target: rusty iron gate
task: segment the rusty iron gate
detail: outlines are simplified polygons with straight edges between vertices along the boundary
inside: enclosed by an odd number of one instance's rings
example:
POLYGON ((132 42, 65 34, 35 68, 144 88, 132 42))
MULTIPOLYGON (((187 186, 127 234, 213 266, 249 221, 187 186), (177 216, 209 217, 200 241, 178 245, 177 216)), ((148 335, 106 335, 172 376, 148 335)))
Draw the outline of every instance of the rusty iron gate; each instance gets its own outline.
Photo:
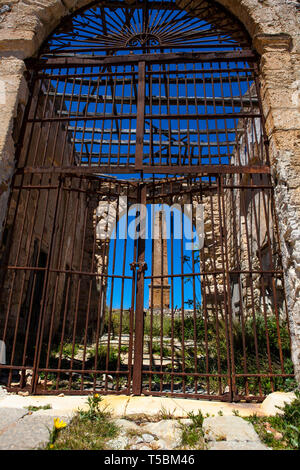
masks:
POLYGON ((76 394, 103 393, 159 395, 241 401, 262 400, 265 394, 293 383, 293 374, 280 245, 260 91, 258 60, 241 25, 216 3, 164 1, 114 1, 98 3, 67 18, 42 47, 38 58, 26 61, 29 95, 18 140, 17 161, 1 248, 0 296, 1 380, 9 389, 45 394, 65 393, 76 394))

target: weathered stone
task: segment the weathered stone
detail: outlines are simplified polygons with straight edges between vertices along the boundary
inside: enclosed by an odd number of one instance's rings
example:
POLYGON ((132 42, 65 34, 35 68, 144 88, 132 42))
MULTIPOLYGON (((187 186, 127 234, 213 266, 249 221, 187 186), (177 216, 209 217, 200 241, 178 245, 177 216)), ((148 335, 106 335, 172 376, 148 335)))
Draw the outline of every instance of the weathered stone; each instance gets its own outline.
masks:
POLYGON ((0 434, 4 432, 11 424, 15 423, 20 419, 24 417, 28 412, 27 410, 16 408, 3 408, 1 409, 0 410, 0 434))
POLYGON ((154 435, 161 439, 165 442, 168 449, 173 449, 179 446, 181 441, 181 431, 180 426, 178 422, 174 420, 163 420, 156 423, 151 423, 141 426, 141 431, 154 435))
POLYGON ((126 437, 121 435, 121 436, 118 437, 107 442, 108 447, 113 450, 125 450, 125 449, 129 444, 130 440, 126 437))
MULTIPOLYGON (((45 446, 49 441, 49 433, 53 428, 53 422, 54 416, 37 412, 30 415, 28 415, 21 419, 14 425, 12 425, 1 434, 0 439, 0 450, 27 450, 41 448, 45 446)), ((71 421, 69 416, 60 415, 56 413, 55 416, 62 419, 66 422, 71 421)))
POLYGON ((247 451, 254 450, 252 451, 261 450, 272 450, 260 442, 253 442, 225 441, 221 441, 219 442, 214 442, 208 450, 223 450, 221 451, 230 450, 243 450, 247 451))
POLYGON ((19 390, 18 395, 22 396, 26 397, 24 396, 29 396, 29 391, 25 391, 25 392, 20 391, 19 390))
POLYGON ((119 427, 119 428, 122 433, 125 432, 123 433, 130 431, 139 431, 139 427, 135 422, 124 419, 118 419, 113 422, 119 427))
MULTIPOLYGON (((277 184, 275 191, 279 230, 281 240, 288 306, 292 337, 293 359, 297 379, 300 381, 300 307, 299 303, 300 281, 299 254, 300 207, 299 186, 300 177, 299 160, 299 145, 290 139, 289 132, 297 132, 300 126, 299 107, 299 56, 300 46, 297 1, 275 0, 271 2, 248 0, 218 0, 225 7, 243 23, 252 38, 254 46, 261 55, 260 74, 263 91, 263 107, 266 114, 266 123, 267 137, 271 138, 270 153, 273 173, 276 177, 277 184), (282 133, 281 140, 272 140, 272 135, 282 133), (286 140, 282 135, 286 131, 286 140)), ((14 0, 8 3, 9 8, 0 15, 0 52, 2 56, 0 64, 0 77, 2 81, 7 102, 1 106, 0 149, 0 230, 5 217, 10 190, 10 183, 14 168, 16 138, 13 133, 19 125, 15 122, 17 117, 22 115, 22 108, 27 100, 27 86, 23 76, 24 66, 23 58, 33 56, 46 38, 66 15, 87 4, 89 0, 39 0, 38 2, 31 0, 24 2, 14 0), (12 73, 11 62, 19 61, 20 69, 12 73)), ((196 6, 198 0, 192 2, 185 0, 190 8, 196 6)), ((220 296, 222 294, 222 285, 218 284, 220 296)), ((208 277, 206 282, 211 283, 212 279, 208 277)))
POLYGON ((142 444, 144 442, 142 438, 143 437, 138 436, 134 436, 136 437, 131 438, 131 442, 135 445, 142 444))
POLYGON ((154 440, 154 436, 150 434, 142 434, 142 438, 144 442, 149 443, 153 442, 154 440))
POLYGON ((162 439, 158 439, 160 440, 157 440, 152 443, 152 447, 155 449, 160 450, 168 450, 168 448, 166 442, 162 439))
POLYGON ((296 396, 293 392, 287 393, 279 392, 275 392, 271 394, 262 402, 261 409, 264 414, 268 416, 274 416, 277 414, 282 415, 283 411, 278 408, 283 408, 286 402, 288 404, 295 400, 296 396))
POLYGON ((216 417, 211 417, 204 419, 203 426, 204 435, 206 440, 211 441, 226 441, 249 442, 259 442, 259 438, 252 424, 239 417, 233 416, 220 416, 216 417))

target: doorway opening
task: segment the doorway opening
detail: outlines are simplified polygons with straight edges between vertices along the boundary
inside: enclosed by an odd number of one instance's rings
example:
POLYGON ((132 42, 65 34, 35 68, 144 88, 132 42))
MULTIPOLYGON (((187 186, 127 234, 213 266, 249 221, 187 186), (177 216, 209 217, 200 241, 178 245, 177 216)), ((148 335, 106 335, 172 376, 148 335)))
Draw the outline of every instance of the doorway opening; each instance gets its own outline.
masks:
POLYGON ((96 3, 67 17, 43 46, 38 57, 27 61, 30 95, 24 117, 5 231, 9 235, 2 244, 0 337, 6 347, 6 362, 0 365, 1 379, 10 390, 28 389, 32 393, 103 393, 159 395, 241 401, 261 400, 269 392, 291 386, 294 381, 278 227, 259 84, 258 59, 242 26, 215 2, 145 1, 114 1, 96 3))

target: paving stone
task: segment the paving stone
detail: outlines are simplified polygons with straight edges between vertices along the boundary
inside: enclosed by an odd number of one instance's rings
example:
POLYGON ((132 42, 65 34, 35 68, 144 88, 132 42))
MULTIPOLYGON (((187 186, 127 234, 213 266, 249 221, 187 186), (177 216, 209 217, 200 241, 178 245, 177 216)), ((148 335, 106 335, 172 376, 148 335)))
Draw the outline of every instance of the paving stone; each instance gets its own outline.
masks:
POLYGON ((179 446, 181 442, 181 431, 179 423, 175 420, 163 420, 156 423, 149 423, 140 427, 142 431, 156 436, 160 439, 164 440, 166 444, 168 449, 173 449, 179 446))
POLYGON ((203 426, 204 435, 206 440, 211 441, 218 441, 220 438, 225 441, 250 442, 259 442, 259 438, 252 424, 239 417, 233 416, 220 416, 216 417, 211 417, 204 419, 203 426))
POLYGON ((7 397, 8 395, 8 393, 5 387, 1 386, 0 387, 0 400, 1 400, 7 397))
POLYGON ((193 421, 192 419, 180 419, 179 422, 184 425, 192 425, 193 421))
POLYGON ((153 450, 152 445, 151 447, 146 444, 147 443, 142 442, 142 443, 131 445, 130 444, 130 449, 133 450, 153 450))
POLYGON ((154 441, 154 436, 150 434, 143 434, 142 437, 143 441, 147 443, 152 443, 150 442, 154 441))
POLYGON ((160 439, 156 441, 155 442, 155 447, 160 450, 168 450, 168 449, 167 445, 165 441, 161 439, 160 439))
POLYGON ((0 408, 0 435, 7 427, 16 422, 28 413, 28 410, 17 408, 0 408))
MULTIPOLYGON (((26 415, 15 424, 10 426, 0 437, 0 450, 27 450, 41 448, 47 445, 49 441, 49 430, 52 430, 53 426, 53 415, 36 412, 31 415, 26 415)), ((56 416, 69 423, 70 417, 56 414, 56 416)))
POLYGON ((140 444, 144 442, 142 438, 143 437, 137 436, 136 436, 131 439, 131 440, 134 445, 140 444))
POLYGON ((107 446, 108 445, 110 449, 115 450, 124 450, 129 444, 129 440, 127 437, 123 436, 120 436, 107 442, 107 446))
POLYGON ((226 441, 221 441, 219 442, 214 442, 210 448, 207 450, 221 450, 225 451, 226 450, 272 450, 260 442, 248 442, 226 441))
POLYGON ((124 419, 117 419, 113 421, 120 429, 121 432, 134 431, 139 431, 140 429, 138 425, 135 422, 124 419))
POLYGON ((282 392, 274 392, 266 397, 261 406, 261 411, 267 416, 274 416, 277 414, 283 415, 283 411, 279 409, 284 407, 285 403, 291 403, 294 399, 295 401, 296 397, 295 393, 291 392, 286 393, 282 392))

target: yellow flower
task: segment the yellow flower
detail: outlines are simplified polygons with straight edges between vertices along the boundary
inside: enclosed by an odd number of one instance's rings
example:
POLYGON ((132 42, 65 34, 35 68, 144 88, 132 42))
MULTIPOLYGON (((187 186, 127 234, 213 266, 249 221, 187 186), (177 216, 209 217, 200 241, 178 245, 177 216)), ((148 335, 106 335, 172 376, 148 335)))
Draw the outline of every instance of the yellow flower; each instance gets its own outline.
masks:
POLYGON ((54 448, 54 444, 50 444, 50 447, 51 449, 54 448))
POLYGON ((94 397, 94 398, 98 399, 96 398, 99 398, 99 394, 95 394, 94 397))
POLYGON ((66 427, 67 425, 67 423, 63 422, 65 421, 58 419, 60 418, 54 418, 54 425, 55 429, 59 429, 58 430, 66 427))

